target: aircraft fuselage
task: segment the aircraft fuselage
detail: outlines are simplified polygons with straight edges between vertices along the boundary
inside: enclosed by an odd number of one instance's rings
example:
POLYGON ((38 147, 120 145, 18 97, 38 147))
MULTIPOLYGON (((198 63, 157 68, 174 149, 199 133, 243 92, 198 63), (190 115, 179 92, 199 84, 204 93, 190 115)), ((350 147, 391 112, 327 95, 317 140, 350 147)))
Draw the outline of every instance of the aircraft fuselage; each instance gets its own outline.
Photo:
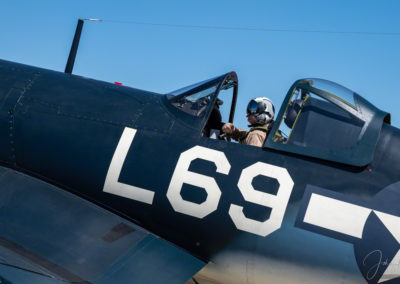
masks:
POLYGON ((398 250, 384 246, 387 236, 369 238, 372 224, 379 219, 383 229, 399 241, 398 229, 393 227, 400 219, 400 207, 393 205, 400 195, 400 169, 398 149, 400 132, 397 128, 383 124, 372 162, 364 167, 357 167, 304 156, 202 137, 198 130, 183 122, 170 111, 165 98, 161 95, 51 71, 0 61, 0 120, 0 160, 3 165, 33 175, 95 203, 135 222, 146 229, 202 259, 214 264, 204 270, 203 275, 220 281, 255 282, 297 281, 307 283, 319 283, 324 278, 329 283, 342 278, 357 282, 362 280, 359 270, 371 284, 383 278, 388 265, 376 268, 375 261, 363 261, 378 249, 389 264, 396 257, 398 250), (391 193, 385 197, 386 190, 391 193))

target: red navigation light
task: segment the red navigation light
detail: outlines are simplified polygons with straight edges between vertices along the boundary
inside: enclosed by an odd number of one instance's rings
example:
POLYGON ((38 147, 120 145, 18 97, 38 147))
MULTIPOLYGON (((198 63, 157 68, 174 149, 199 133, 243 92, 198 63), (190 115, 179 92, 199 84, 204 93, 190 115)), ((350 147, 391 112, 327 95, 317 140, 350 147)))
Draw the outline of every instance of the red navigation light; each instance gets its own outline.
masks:
POLYGON ((122 85, 122 83, 118 82, 114 82, 114 84, 118 85, 122 85))

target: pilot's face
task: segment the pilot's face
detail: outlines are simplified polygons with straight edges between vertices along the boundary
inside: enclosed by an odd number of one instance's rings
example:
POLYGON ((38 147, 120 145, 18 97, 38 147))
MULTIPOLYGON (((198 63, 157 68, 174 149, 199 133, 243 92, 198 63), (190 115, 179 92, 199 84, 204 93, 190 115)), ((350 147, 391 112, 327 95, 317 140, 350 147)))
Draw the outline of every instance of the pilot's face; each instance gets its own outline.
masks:
POLYGON ((256 122, 256 121, 253 115, 249 115, 247 118, 249 123, 251 124, 255 124, 256 122))

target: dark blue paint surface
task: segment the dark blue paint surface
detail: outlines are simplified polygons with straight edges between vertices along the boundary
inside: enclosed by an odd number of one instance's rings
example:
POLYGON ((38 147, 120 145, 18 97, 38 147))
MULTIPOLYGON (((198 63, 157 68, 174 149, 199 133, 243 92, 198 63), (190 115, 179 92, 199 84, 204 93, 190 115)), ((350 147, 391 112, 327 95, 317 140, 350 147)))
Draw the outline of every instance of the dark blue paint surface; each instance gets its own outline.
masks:
MULTIPOLYGON (((380 125, 379 139, 368 144, 368 148, 375 147, 372 162, 367 167, 358 167, 287 152, 232 143, 199 136, 206 122, 207 115, 198 120, 180 112, 162 95, 41 69, 0 61, 0 118, 0 162, 5 166, 34 176, 87 200, 140 225, 144 229, 199 258, 208 261, 223 250, 238 245, 244 250, 255 254, 266 255, 289 262, 302 260, 307 263, 317 263, 323 267, 342 266, 331 261, 329 254, 319 247, 305 251, 303 246, 294 246, 295 241, 303 239, 306 244, 318 241, 322 244, 331 244, 338 240, 326 240, 318 234, 328 235, 328 232, 318 232, 311 228, 306 228, 314 233, 295 227, 295 218, 305 210, 301 205, 307 195, 306 186, 310 185, 324 189, 328 195, 342 196, 359 204, 373 204, 371 200, 379 200, 388 205, 384 212, 400 215, 391 199, 385 199, 390 193, 381 189, 400 181, 400 168, 398 148, 400 141, 400 131, 387 124, 380 125), (262 237, 238 230, 227 213, 232 203, 243 207, 246 217, 261 221, 269 219, 271 209, 253 204, 245 201, 237 186, 242 170, 258 161, 285 168, 294 182, 287 213, 284 218, 281 229, 266 237, 262 237), (175 212, 166 196, 171 178, 181 153, 195 146, 199 146, 216 150, 224 153, 231 166, 229 175, 217 173, 214 163, 200 160, 194 160, 188 170, 215 178, 222 193, 217 210, 202 219, 175 212), (120 137, 125 127, 136 128, 137 132, 128 153, 118 181, 156 192, 151 205, 103 192, 105 178, 120 137)), ((275 179, 258 177, 253 180, 254 189, 276 195, 279 184, 275 179)), ((204 189, 185 186, 182 191, 183 198, 200 204, 205 198, 204 189)), ((15 201, 26 203, 36 199, 28 192, 15 201)), ((380 224, 372 219, 368 222, 367 232, 380 228, 380 224)), ((390 190, 395 196, 399 195, 397 184, 390 190)), ((31 228, 40 233, 39 224, 31 228)), ((377 209, 386 207, 377 203, 377 209)), ((46 246, 42 244, 40 248, 46 251, 46 246)), ((67 204, 61 204, 56 208, 62 208, 67 204)), ((388 250, 392 252, 392 246, 388 244, 388 250)), ((341 236, 332 236, 341 240, 341 236)))

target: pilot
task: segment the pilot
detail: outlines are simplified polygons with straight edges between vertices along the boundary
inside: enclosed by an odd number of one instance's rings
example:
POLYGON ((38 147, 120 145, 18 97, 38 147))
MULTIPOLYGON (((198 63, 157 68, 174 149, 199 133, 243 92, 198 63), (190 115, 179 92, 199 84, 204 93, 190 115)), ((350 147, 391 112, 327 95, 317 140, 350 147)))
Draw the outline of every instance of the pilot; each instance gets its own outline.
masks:
POLYGON ((247 118, 251 128, 250 130, 243 130, 236 127, 231 123, 227 123, 222 126, 222 130, 226 135, 243 144, 251 145, 259 147, 262 147, 271 129, 273 124, 274 112, 274 106, 271 100, 265 97, 258 97, 251 100, 247 107, 247 118))

